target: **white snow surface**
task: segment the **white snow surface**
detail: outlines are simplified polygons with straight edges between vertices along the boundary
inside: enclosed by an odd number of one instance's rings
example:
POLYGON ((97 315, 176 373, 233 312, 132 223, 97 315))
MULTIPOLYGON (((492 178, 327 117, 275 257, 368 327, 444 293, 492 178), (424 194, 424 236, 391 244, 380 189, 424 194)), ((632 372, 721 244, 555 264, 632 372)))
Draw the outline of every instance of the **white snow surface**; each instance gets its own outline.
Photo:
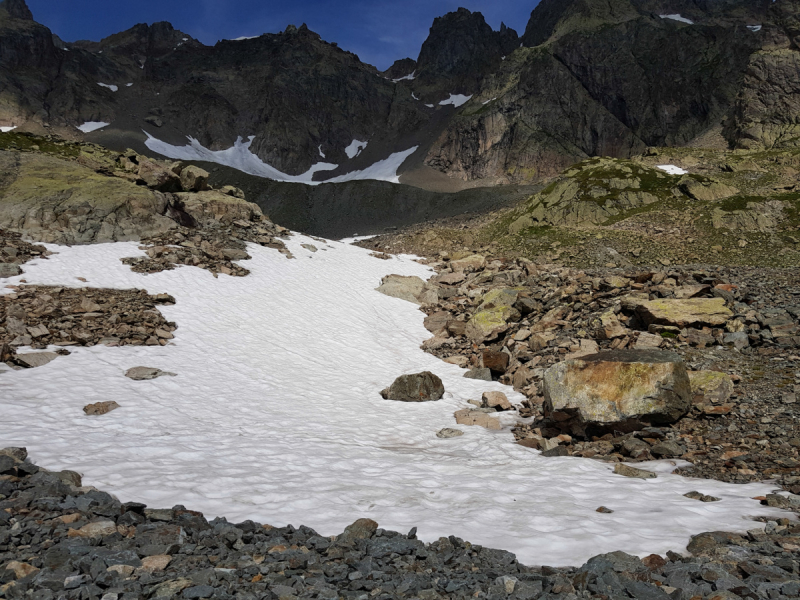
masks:
POLYGON ((691 25, 695 23, 687 18, 683 17, 679 14, 663 14, 658 16, 661 18, 673 20, 685 23, 691 25))
POLYGON ((372 180, 385 181, 393 183, 399 183, 399 178, 397 171, 403 163, 409 157, 417 150, 418 146, 414 146, 408 150, 391 154, 388 158, 375 163, 363 170, 355 171, 325 181, 325 183, 338 183, 356 180, 372 180))
POLYGON ((242 41, 254 39, 255 39, 261 36, 239 36, 241 37, 234 38, 230 41, 242 41))
POLYGON ((326 156, 322 149, 322 145, 320 144, 318 147, 318 151, 320 156, 323 158, 327 157, 326 156))
POLYGON ((109 89, 113 92, 117 92, 119 88, 115 85, 102 83, 98 82, 98 85, 105 88, 109 89))
POLYGON ((452 105, 457 108, 463 105, 471 99, 472 95, 468 96, 460 94, 450 94, 450 97, 446 100, 441 101, 439 104, 443 106, 448 105, 452 105))
POLYGON ((658 165, 655 167, 672 175, 684 175, 688 174, 688 171, 678 166, 672 165, 666 164, 668 165, 658 165))
POLYGON ((127 83, 126 86, 127 87, 131 87, 135 84, 131 83, 127 83))
POLYGON ((362 150, 366 149, 368 143, 367 141, 363 142, 354 139, 349 146, 346 147, 345 150, 346 155, 351 159, 359 155, 362 150))
POLYGON ((175 146, 162 141, 145 132, 148 138, 145 143, 149 149, 172 159, 181 160, 198 160, 212 162, 228 166, 249 174, 281 181, 312 184, 318 183, 311 180, 315 172, 337 169, 338 165, 330 163, 318 163, 312 166, 307 172, 297 176, 288 175, 263 162, 260 158, 249 150, 255 136, 250 136, 246 142, 240 136, 231 148, 219 151, 213 151, 202 146, 196 138, 188 137, 189 144, 185 146, 175 146))
POLYGON ((173 344, 162 347, 71 347, 71 353, 37 369, 0 372, 0 446, 26 446, 34 462, 48 469, 73 469, 83 474, 83 483, 153 507, 185 506, 236 522, 247 519, 279 526, 289 523, 314 527, 322 536, 335 534, 359 517, 374 518, 382 527, 404 532, 416 525, 424 542, 452 534, 477 544, 513 551, 524 564, 577 565, 597 553, 620 550, 640 555, 683 550, 692 534, 718 530, 742 532, 763 526, 744 515, 790 516, 785 512, 761 506, 752 497, 768 493, 774 486, 763 484, 736 485, 672 475, 669 461, 637 466, 659 470, 658 478, 645 481, 613 475, 611 464, 575 457, 542 458, 538 452, 515 445, 509 427, 516 417, 504 414, 501 432, 462 426, 464 436, 443 441, 434 435, 439 428, 455 426, 453 412, 488 390, 503 390, 517 404, 524 398, 501 384, 463 378, 463 371, 419 350, 428 335, 418 306, 374 291, 384 274, 431 276, 430 270, 405 256, 383 262, 357 246, 296 236, 286 243, 296 258, 290 261, 275 250, 248 244, 250 276, 236 278, 187 267, 150 275, 135 274, 120 258, 143 255, 136 242, 68 247, 46 245, 56 255, 26 263, 26 274, 6 281, 63 286, 133 288, 174 295, 178 303, 159 310, 178 325, 173 344), (441 401, 415 404, 382 400, 378 392, 400 374, 430 370, 442 378, 447 392, 441 401), (131 381, 123 373, 134 365, 155 367, 178 374, 149 381, 131 381), (122 407, 102 417, 87 417, 81 410, 87 403, 115 399, 122 407), (721 502, 703 503, 682 496, 693 489, 722 498, 721 502), (612 515, 595 512, 600 504, 615 510, 612 515), (301 247, 304 242, 320 249, 315 254, 301 247))
POLYGON ((396 79, 391 80, 395 83, 406 80, 413 80, 416 78, 415 75, 415 71, 410 74, 396 79))
POLYGON ((748 29, 753 32, 758 32, 762 29, 762 25, 748 25, 747 28, 748 29))
POLYGON ((0 126, 0 132, 5 133, 9 132, 17 128, 17 126, 0 126))
MULTIPOLYGON (((324 183, 371 179, 399 183, 397 170, 407 157, 415 151, 417 147, 390 155, 387 159, 375 163, 366 169, 349 173, 324 181, 312 181, 315 172, 335 170, 339 165, 330 163, 316 163, 306 173, 296 176, 286 174, 265 163, 249 150, 255 136, 250 136, 247 141, 239 137, 232 148, 215 152, 204 147, 195 138, 187 137, 190 143, 185 146, 176 146, 162 141, 145 132, 148 138, 145 143, 149 149, 169 158, 177 160, 196 160, 212 162, 228 166, 250 174, 275 180, 316 185, 324 183)), ((366 142, 357 142, 365 146, 366 142)))
POLYGON ((103 128, 111 124, 110 123, 102 122, 87 122, 82 125, 76 127, 84 133, 89 133, 103 128))

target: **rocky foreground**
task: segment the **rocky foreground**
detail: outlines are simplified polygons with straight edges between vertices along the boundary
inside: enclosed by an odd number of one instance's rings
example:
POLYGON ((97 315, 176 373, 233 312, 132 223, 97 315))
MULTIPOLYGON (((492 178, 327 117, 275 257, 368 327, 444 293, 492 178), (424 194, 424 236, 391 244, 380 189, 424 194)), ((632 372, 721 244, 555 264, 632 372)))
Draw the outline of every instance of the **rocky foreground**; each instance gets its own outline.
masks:
POLYGON ((730 600, 740 598, 790 599, 800 596, 800 523, 786 519, 767 522, 765 530, 756 524, 748 534, 708 533, 693 537, 686 557, 669 552, 667 557, 652 555, 642 559, 620 552, 598 555, 579 568, 530 567, 519 564, 510 552, 481 547, 451 536, 429 544, 416 539, 415 529, 405 535, 381 529, 373 520, 359 519, 337 536, 325 537, 306 527, 275 527, 250 521, 233 524, 220 517, 209 521, 202 514, 180 506, 158 510, 133 501, 125 503, 93 487, 82 487, 81 476, 73 471, 50 472, 33 465, 22 448, 0 449, 0 598, 107 600, 150 598, 221 599, 368 598, 492 598, 570 600, 579 598, 657 600, 730 600))

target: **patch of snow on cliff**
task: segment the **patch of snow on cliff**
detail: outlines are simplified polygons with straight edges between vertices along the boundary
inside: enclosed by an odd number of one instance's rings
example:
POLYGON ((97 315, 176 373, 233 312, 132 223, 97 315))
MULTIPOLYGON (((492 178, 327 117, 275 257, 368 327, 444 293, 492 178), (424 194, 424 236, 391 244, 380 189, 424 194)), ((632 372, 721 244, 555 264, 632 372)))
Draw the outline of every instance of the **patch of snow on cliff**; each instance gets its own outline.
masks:
POLYGON ((364 170, 356 171, 325 181, 325 183, 337 183, 358 180, 372 180, 385 181, 393 183, 399 183, 399 177, 396 172, 406 159, 417 150, 418 146, 415 146, 405 151, 396 153, 391 155, 386 159, 377 162, 364 170))
POLYGON ((350 145, 345 148, 345 152, 350 159, 354 158, 360 154, 362 150, 366 148, 369 142, 362 142, 354 139, 350 145))
POLYGON ((151 150, 172 159, 181 160, 197 160, 217 163, 231 167, 249 174, 280 181, 311 184, 314 173, 336 169, 338 165, 327 163, 318 163, 312 166, 307 172, 296 176, 288 175, 265 163, 249 149, 256 136, 250 136, 246 142, 239 136, 233 146, 227 150, 213 151, 208 149, 201 145, 198 140, 188 136, 189 144, 181 147, 169 144, 158 139, 145 132, 148 138, 145 144, 151 150))
POLYGON ((438 103, 442 106, 448 105, 452 105, 457 108, 463 105, 471 99, 472 95, 467 96, 460 94, 451 94, 449 98, 438 103))
POLYGON ((494 101, 497 100, 497 97, 496 97, 489 100, 483 102, 482 104, 485 105, 489 104, 489 103, 494 101))
POLYGON ((111 124, 110 123, 104 122, 87 122, 82 125, 76 127, 84 133, 89 133, 103 128, 111 124))
POLYGON ((414 80, 415 78, 415 71, 410 74, 403 77, 391 80, 395 83, 402 81, 409 80, 414 80))
POLYGON ((0 132, 5 133, 7 133, 17 128, 17 126, 0 126, 0 132))
POLYGON ((656 169, 657 168, 668 173, 672 175, 685 175, 689 172, 677 166, 673 165, 657 165, 656 169))
POLYGON ((420 99, 416 96, 414 92, 412 92, 412 98, 416 100, 418 100, 420 99))
POLYGON ((126 86, 127 87, 131 87, 135 84, 131 83, 127 83, 126 86))
POLYGON ((323 151, 322 149, 322 145, 319 145, 318 148, 319 155, 323 158, 327 157, 326 156, 323 151))
POLYGON ((415 526, 424 543, 452 534, 473 543, 514 552, 523 564, 576 565, 599 553, 620 550, 641 556, 684 550, 692 534, 708 531, 743 532, 765 526, 746 516, 791 517, 788 512, 760 505, 753 497, 771 493, 775 483, 731 484, 670 474, 683 461, 636 464, 660 474, 647 482, 612 474, 613 464, 577 457, 550 457, 515 444, 511 429, 517 414, 500 415, 502 431, 463 426, 461 437, 443 440, 435 436, 442 427, 455 427, 453 413, 486 391, 504 391, 515 404, 525 397, 498 383, 463 378, 463 370, 419 349, 429 335, 418 306, 374 291, 386 274, 431 277, 433 271, 403 255, 384 262, 359 247, 297 235, 285 241, 296 260, 289 260, 276 250, 248 243, 247 277, 232 277, 185 266, 149 275, 134 273, 120 258, 144 255, 136 242, 67 247, 46 245, 55 255, 25 264, 25 273, 5 283, 146 290, 174 295, 177 304, 158 308, 178 328, 168 346, 79 347, 43 367, 2 374, 0 447, 26 446, 34 463, 51 470, 71 469, 82 473, 84 482, 129 501, 139 501, 155 508, 182 504, 211 518, 223 515, 233 524, 249 519, 278 526, 304 524, 329 537, 362 516, 376 520, 383 528, 405 532, 415 526), (445 396, 437 402, 408 403, 383 400, 378 393, 401 374, 433 371, 444 381, 445 396), (149 381, 131 381, 123 372, 142 364, 178 374, 149 381), (102 417, 86 417, 83 406, 113 397, 122 407, 102 417), (682 495, 698 488, 722 501, 705 505, 682 495), (600 504, 615 510, 610 515, 595 512, 600 504), (310 243, 321 249, 316 254, 301 246, 310 243))
POLYGON ((254 39, 255 39, 261 36, 240 36, 229 41, 242 41, 254 39))
POLYGON ((98 85, 105 88, 109 89, 113 92, 117 92, 119 88, 115 85, 102 83, 98 82, 98 85))
POLYGON ((691 25, 695 23, 687 18, 682 17, 680 14, 664 14, 659 16, 660 18, 665 19, 673 20, 677 21, 691 25))
POLYGON ((747 28, 748 29, 753 32, 758 32, 762 29, 762 25, 748 25, 747 28))

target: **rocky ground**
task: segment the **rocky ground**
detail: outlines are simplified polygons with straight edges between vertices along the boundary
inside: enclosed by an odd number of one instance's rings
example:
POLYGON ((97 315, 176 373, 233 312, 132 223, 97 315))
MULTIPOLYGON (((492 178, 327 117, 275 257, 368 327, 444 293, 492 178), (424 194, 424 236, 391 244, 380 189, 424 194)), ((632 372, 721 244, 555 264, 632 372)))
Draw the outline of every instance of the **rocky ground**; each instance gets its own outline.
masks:
MULTIPOLYGON (((636 462, 658 458, 682 458, 695 466, 681 471, 688 475, 738 482, 772 479, 791 492, 800 493, 800 426, 797 421, 796 392, 800 389, 799 280, 797 271, 697 266, 655 270, 633 269, 578 270, 519 259, 490 258, 462 253, 428 259, 438 274, 428 282, 389 277, 379 290, 419 303, 426 314, 425 326, 435 335, 422 348, 444 360, 468 369, 464 376, 507 383, 528 397, 524 405, 516 408, 523 419, 514 432, 519 443, 555 456, 576 455, 610 461, 636 462), (611 427, 604 433, 585 435, 553 419, 544 409, 543 377, 548 368, 563 361, 606 350, 655 348, 676 352, 691 370, 692 409, 675 424, 633 430, 611 427), (719 308, 725 315, 658 314, 659 301, 683 306, 698 302, 719 308)), ((490 427, 494 421, 485 416, 502 409, 476 399, 468 417, 490 427)), ((456 413, 456 420, 468 422, 467 416, 456 413)), ((362 244, 375 247, 370 239, 362 244)))
POLYGON ((451 536, 428 544, 416 539, 415 529, 406 535, 381 529, 374 521, 359 519, 338 536, 324 537, 307 527, 275 527, 250 521, 234 524, 220 517, 209 522, 202 514, 180 506, 157 510, 135 502, 124 503, 108 494, 83 485, 75 471, 48 472, 27 460, 24 448, 0 449, 0 598, 135 600, 141 598, 227 599, 367 598, 491 598, 573 600, 578 598, 655 600, 682 599, 732 600, 738 598, 788 599, 800 596, 800 525, 788 519, 766 522, 766 530, 755 528, 745 536, 717 532, 697 535, 688 547, 691 556, 652 555, 642 559, 619 552, 596 556, 578 568, 527 567, 518 563, 512 553, 478 546, 451 536))

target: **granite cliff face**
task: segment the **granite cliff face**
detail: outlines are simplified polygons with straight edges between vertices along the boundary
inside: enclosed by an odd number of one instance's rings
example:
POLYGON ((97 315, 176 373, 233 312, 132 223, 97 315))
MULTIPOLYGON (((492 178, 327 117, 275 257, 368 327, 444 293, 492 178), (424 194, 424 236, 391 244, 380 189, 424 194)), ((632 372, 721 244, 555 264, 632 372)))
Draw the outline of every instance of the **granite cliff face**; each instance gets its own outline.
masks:
MULTIPOLYGON (((544 0, 534 11, 522 40, 527 47, 519 50, 484 82, 477 101, 465 107, 431 148, 426 159, 428 165, 463 179, 490 178, 500 181, 520 181, 553 174, 574 161, 597 155, 624 157, 640 152, 646 146, 681 146, 722 125, 745 100, 736 97, 746 93, 746 76, 770 35, 769 14, 763 14, 761 2, 684 2, 617 0, 544 0)), ((776 100, 777 90, 769 91, 761 81, 753 81, 753 88, 776 100)), ((728 139, 734 143, 742 128, 728 128, 728 139)), ((757 106, 751 110, 758 115, 770 114, 769 107, 757 106)))
POLYGON ((40 133, 47 129, 68 137, 80 135, 74 127, 91 120, 113 124, 89 139, 122 146, 144 142, 142 130, 172 144, 183 145, 189 135, 211 150, 229 149, 239 136, 256 136, 250 149, 263 161, 291 175, 302 173, 319 161, 341 165, 327 177, 365 168, 393 153, 420 146, 408 165, 454 182, 527 183, 553 175, 574 162, 593 156, 631 157, 649 146, 680 146, 693 143, 749 148, 789 147, 799 144, 800 89, 798 0, 543 0, 534 10, 523 37, 505 26, 494 32, 480 13, 461 9, 436 19, 417 59, 401 59, 383 73, 304 27, 289 26, 284 32, 206 46, 167 23, 141 24, 97 42, 64 43, 34 19, 23 0, 0 2, 0 124, 40 133), (354 140, 369 143, 355 158, 344 151, 354 140), (472 100, 440 106, 452 95, 472 100))

